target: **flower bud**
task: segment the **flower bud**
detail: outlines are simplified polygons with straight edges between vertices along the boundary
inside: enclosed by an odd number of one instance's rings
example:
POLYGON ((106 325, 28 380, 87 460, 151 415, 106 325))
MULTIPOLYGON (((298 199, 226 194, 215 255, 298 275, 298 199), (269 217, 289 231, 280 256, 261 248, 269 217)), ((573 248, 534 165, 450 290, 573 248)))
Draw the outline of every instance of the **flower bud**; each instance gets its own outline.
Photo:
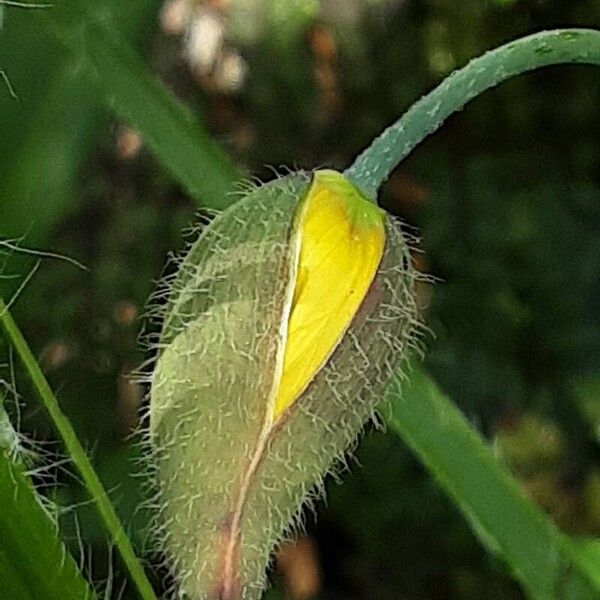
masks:
POLYGON ((265 573, 273 550, 298 519, 301 506, 320 492, 324 476, 335 468, 373 413, 398 365, 413 342, 416 318, 414 279, 408 249, 399 227, 342 175, 333 171, 317 171, 311 175, 293 174, 261 186, 215 218, 186 255, 171 288, 151 387, 150 436, 159 492, 161 544, 186 596, 196 599, 255 600, 265 588, 265 573))

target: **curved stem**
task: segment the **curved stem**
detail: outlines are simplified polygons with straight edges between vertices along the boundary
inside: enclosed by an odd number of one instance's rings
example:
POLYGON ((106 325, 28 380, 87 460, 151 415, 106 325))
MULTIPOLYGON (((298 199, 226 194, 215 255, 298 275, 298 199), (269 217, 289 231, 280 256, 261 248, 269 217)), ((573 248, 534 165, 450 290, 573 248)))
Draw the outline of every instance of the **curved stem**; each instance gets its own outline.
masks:
POLYGON ((589 29, 566 29, 537 33, 506 44, 475 59, 449 76, 431 92, 418 101, 394 124, 388 128, 365 149, 345 172, 346 176, 365 191, 370 197, 375 197, 378 189, 394 169, 424 138, 436 131, 449 116, 462 108, 471 100, 490 88, 513 76, 545 66, 570 63, 600 65, 600 31, 589 29))

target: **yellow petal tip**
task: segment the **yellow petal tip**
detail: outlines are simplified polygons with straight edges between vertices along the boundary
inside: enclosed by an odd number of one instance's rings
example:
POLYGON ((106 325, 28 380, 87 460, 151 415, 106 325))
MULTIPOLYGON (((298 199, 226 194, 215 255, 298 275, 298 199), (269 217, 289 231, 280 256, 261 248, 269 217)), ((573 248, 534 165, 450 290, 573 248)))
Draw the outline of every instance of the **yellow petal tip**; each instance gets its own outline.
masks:
POLYGON ((274 403, 273 416, 276 420, 303 392, 331 355, 351 324, 374 279, 383 254, 385 242, 385 214, 341 174, 330 169, 315 172, 297 222, 297 234, 299 238, 299 251, 293 295, 288 320, 282 373, 274 403))

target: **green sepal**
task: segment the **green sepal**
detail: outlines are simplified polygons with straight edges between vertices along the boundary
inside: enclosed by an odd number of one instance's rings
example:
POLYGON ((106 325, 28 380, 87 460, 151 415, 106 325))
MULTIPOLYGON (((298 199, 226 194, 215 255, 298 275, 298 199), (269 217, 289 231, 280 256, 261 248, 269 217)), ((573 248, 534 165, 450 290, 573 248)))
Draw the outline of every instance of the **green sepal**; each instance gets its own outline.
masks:
POLYGON ((260 187, 215 219, 188 253, 174 282, 161 338, 160 353, 153 376, 151 398, 151 438, 159 485, 160 541, 186 595, 195 599, 256 600, 264 590, 266 569, 273 549, 295 522, 303 502, 314 495, 374 412, 399 360, 413 342, 415 317, 414 280, 408 248, 397 225, 386 216, 386 249, 375 279, 345 337, 299 399, 273 424, 272 399, 285 338, 284 321, 294 283, 297 254, 296 218, 310 180, 303 174, 288 176, 260 187))

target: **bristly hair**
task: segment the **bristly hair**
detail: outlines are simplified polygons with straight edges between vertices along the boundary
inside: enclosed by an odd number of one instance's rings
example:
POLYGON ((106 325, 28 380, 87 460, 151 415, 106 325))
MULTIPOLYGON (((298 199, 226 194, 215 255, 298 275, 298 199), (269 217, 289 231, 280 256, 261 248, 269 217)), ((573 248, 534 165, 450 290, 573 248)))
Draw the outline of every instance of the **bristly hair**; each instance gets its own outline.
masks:
MULTIPOLYGON (((204 402, 197 401, 207 386, 216 385, 215 390, 230 389, 235 377, 230 364, 214 362, 225 350, 252 365, 254 353, 275 325, 253 315, 270 317, 280 294, 282 270, 274 258, 287 251, 284 243, 261 237, 269 222, 279 232, 279 217, 289 224, 299 201, 299 177, 307 185, 309 173, 282 176, 267 184, 247 183, 241 202, 215 216, 208 227, 204 224, 193 229, 201 236, 178 257, 172 257, 146 312, 152 327, 144 343, 152 356, 138 369, 137 379, 151 386, 138 433, 143 455, 142 469, 148 498, 144 506, 153 514, 148 544, 161 558, 184 590, 197 590, 202 581, 214 582, 214 592, 203 592, 199 598, 236 585, 227 562, 221 563, 218 539, 227 540, 227 558, 243 551, 236 573, 245 573, 240 597, 256 599, 266 584, 266 564, 256 570, 257 556, 272 557, 272 550, 303 528, 306 511, 314 511, 315 504, 324 498, 326 477, 339 481, 349 471, 355 449, 366 423, 373 422, 376 429, 382 427, 377 407, 390 380, 403 380, 408 354, 421 352, 421 337, 426 330, 415 299, 415 284, 432 280, 415 270, 411 253, 418 249, 418 240, 397 219, 387 218, 386 253, 369 294, 344 338, 304 394, 268 434, 256 471, 251 471, 252 482, 242 512, 227 512, 237 473, 230 474, 227 466, 234 457, 237 422, 251 424, 246 397, 236 398, 214 393, 204 402), (239 321, 241 327, 255 327, 255 339, 240 343, 237 329, 228 330, 237 297, 247 302, 252 314, 239 321), (244 529, 248 547, 241 549, 231 522, 244 529), (255 297, 246 293, 244 282, 256 286, 255 297), (213 491, 218 489, 223 506, 211 500, 213 491), (280 210, 280 194, 288 197, 285 211, 280 210), (156 419, 167 420, 159 435, 156 419), (199 534, 199 516, 205 521, 199 534), (203 494, 208 500, 199 507, 203 494)), ((268 374, 256 369, 257 385, 267 384, 268 374)), ((240 437, 242 457, 251 450, 240 437)))

